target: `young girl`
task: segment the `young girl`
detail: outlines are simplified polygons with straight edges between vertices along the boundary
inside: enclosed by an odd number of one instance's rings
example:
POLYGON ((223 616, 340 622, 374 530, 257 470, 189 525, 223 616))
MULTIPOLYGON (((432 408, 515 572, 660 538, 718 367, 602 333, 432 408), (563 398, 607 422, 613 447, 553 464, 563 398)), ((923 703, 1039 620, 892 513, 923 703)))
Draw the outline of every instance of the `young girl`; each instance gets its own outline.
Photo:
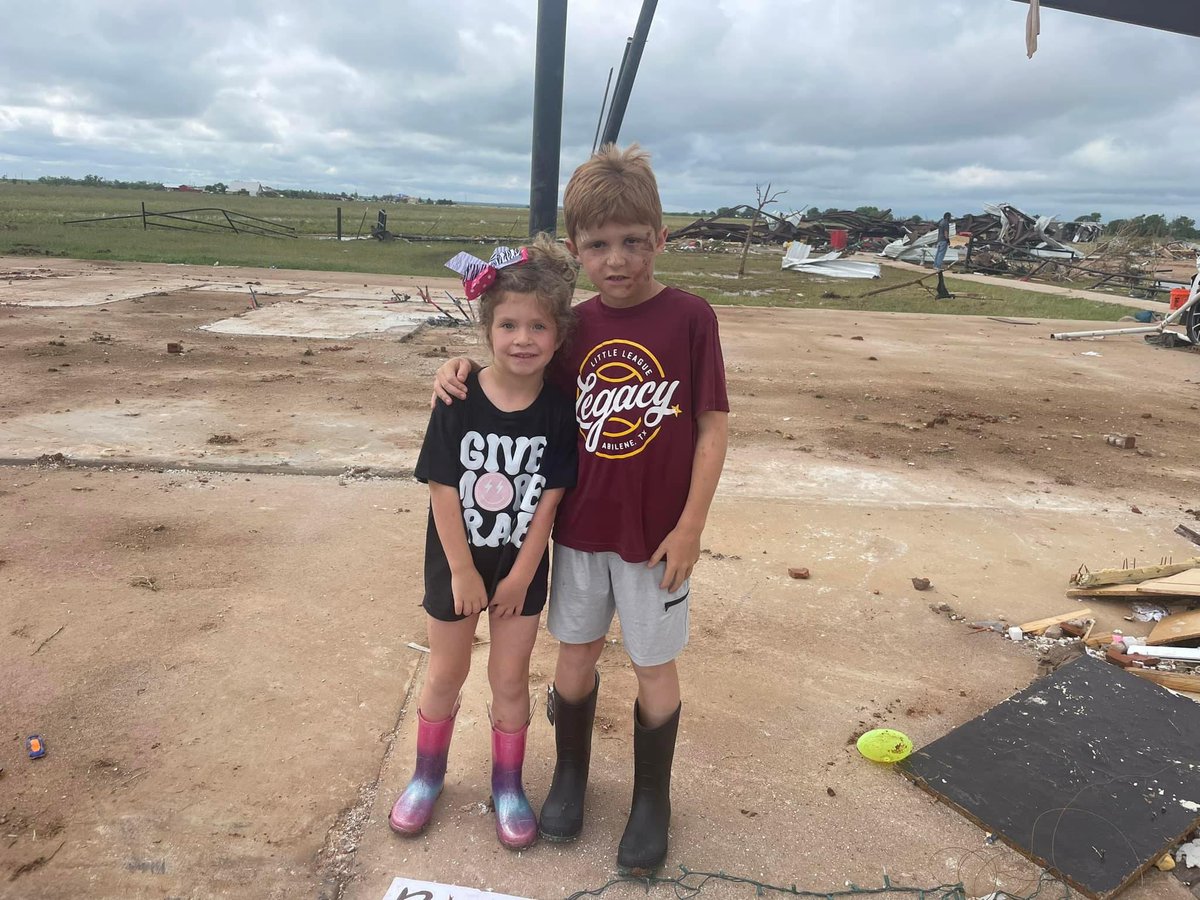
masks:
POLYGON ((391 812, 390 826, 401 834, 417 835, 428 823, 445 778, 449 745, 480 611, 487 609, 490 617, 489 679, 492 695, 492 789, 498 838, 507 848, 523 849, 537 840, 537 823, 520 779, 530 714, 529 661, 547 594, 548 541, 558 502, 577 477, 576 426, 572 400, 543 381, 544 372, 572 325, 571 301, 578 267, 567 251, 542 234, 531 245, 516 251, 499 247, 489 264, 462 253, 446 264, 463 275, 468 300, 481 295, 480 321, 493 356, 492 364, 471 376, 468 400, 434 408, 416 468, 416 478, 429 484, 430 508, 426 539, 424 608, 428 615, 429 669, 419 698, 416 770, 391 812))

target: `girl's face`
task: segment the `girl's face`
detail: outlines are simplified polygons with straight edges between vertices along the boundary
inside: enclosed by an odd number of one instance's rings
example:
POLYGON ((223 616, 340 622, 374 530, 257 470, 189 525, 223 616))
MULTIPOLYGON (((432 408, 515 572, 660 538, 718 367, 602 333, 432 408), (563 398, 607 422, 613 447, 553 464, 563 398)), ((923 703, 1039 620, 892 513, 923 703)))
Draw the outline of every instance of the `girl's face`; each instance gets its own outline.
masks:
POLYGON ((494 364, 501 371, 513 376, 524 377, 541 374, 560 345, 554 318, 546 311, 535 293, 504 292, 494 307, 492 323, 487 338, 493 352, 494 364))

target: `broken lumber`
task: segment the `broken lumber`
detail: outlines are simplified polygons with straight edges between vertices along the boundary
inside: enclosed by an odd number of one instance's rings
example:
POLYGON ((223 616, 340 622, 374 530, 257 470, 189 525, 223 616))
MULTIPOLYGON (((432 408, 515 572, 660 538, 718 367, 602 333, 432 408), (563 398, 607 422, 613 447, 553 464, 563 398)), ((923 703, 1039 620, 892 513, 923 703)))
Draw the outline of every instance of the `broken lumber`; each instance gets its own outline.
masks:
POLYGON ((1081 571, 1072 576, 1071 582, 1079 587, 1094 587, 1098 586, 1137 583, 1151 579, 1174 575, 1200 566, 1200 557, 1194 557, 1181 563, 1138 567, 1134 568, 1115 568, 1099 570, 1095 572, 1081 571))
POLYGON ((1136 675, 1173 690, 1180 691, 1200 693, 1200 675, 1185 673, 1166 672, 1144 669, 1131 669, 1125 670, 1136 675))
POLYGON ((1195 596, 1200 597, 1200 568, 1186 570, 1173 575, 1138 584, 1139 594, 1158 594, 1172 596, 1195 596))
POLYGON ((1113 636, 1112 632, 1102 632, 1093 634, 1086 636, 1082 639, 1086 646, 1090 648, 1095 648, 1106 647, 1113 643, 1113 636))
POLYGON ((940 273, 934 271, 921 276, 921 277, 890 286, 877 289, 859 295, 859 299, 861 299, 883 293, 920 283, 929 278, 940 273))
POLYGON ((1092 615, 1091 609, 1087 607, 1067 613, 1032 621, 1019 626, 1022 632, 1026 634, 1039 634, 1051 626, 1077 618, 1082 618, 1092 615))
POLYGON ((1180 535, 1186 538, 1193 543, 1200 546, 1200 533, 1183 524, 1179 524, 1175 529, 1175 533, 1180 535))
POLYGON ((1168 616, 1156 623, 1146 641, 1150 645, 1172 644, 1183 641, 1200 638, 1200 610, 1168 616))

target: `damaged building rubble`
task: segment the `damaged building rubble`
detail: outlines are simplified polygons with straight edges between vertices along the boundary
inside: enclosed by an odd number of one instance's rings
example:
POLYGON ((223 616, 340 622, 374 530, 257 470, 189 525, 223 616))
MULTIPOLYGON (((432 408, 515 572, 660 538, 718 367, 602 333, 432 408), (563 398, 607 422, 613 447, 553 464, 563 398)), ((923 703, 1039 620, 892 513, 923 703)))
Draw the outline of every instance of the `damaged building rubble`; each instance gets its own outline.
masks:
MULTIPOLYGON (((1189 287, 1200 245, 1189 241, 1166 241, 1153 244, 1131 241, 1126 234, 1105 235, 1101 223, 1088 221, 1062 222, 1051 216, 1033 216, 1009 203, 985 204, 983 213, 966 214, 954 220, 954 234, 944 262, 963 270, 1076 285, 1086 290, 1113 289, 1165 300, 1172 289, 1189 287)), ((935 222, 893 220, 888 210, 877 216, 851 211, 829 211, 811 216, 800 213, 777 215, 743 205, 695 221, 670 233, 667 238, 683 250, 717 249, 726 244, 750 244, 784 246, 797 243, 839 251, 872 253, 925 266, 933 262, 937 235, 935 222)))

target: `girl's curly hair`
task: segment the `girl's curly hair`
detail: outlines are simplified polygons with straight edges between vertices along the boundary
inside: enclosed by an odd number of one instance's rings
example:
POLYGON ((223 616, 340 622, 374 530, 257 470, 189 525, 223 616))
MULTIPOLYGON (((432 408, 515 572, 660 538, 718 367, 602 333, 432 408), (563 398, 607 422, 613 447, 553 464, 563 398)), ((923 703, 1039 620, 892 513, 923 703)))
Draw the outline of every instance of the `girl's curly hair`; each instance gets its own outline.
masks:
POLYGON ((500 269, 494 282, 481 297, 480 323, 486 337, 490 335, 496 306, 506 292, 536 294, 543 309, 555 322, 558 340, 562 343, 569 338, 575 324, 575 315, 571 307, 579 266, 567 249, 545 233, 539 233, 527 247, 529 257, 525 262, 500 269))

